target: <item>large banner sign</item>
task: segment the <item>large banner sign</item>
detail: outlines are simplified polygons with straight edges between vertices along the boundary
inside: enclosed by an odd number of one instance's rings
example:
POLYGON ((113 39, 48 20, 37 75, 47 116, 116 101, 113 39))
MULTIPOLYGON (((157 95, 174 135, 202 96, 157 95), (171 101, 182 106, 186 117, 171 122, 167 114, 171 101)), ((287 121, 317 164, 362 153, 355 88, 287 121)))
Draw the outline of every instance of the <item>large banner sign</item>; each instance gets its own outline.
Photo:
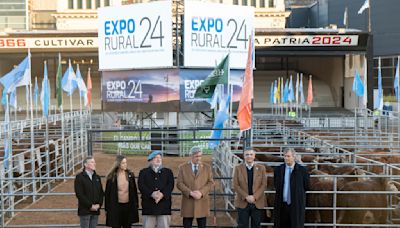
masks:
POLYGON ((253 31, 254 8, 246 6, 235 6, 219 4, 199 2, 195 1, 185 1, 184 32, 184 63, 185 67, 215 67, 216 61, 221 60, 230 51, 230 67, 234 69, 244 69, 246 64, 248 47, 249 41, 249 37, 253 31))
POLYGON ((102 93, 103 109, 110 111, 135 111, 139 112, 156 111, 170 111, 172 112, 179 111, 179 79, 178 70, 174 69, 160 69, 158 70, 146 70, 124 71, 111 71, 102 73, 102 93))
MULTIPOLYGON (((205 98, 195 98, 194 95, 197 88, 207 77, 213 69, 204 70, 202 69, 181 69, 180 74, 180 109, 182 112, 189 111, 210 111, 210 105, 205 98)), ((244 72, 243 70, 230 70, 230 83, 233 84, 233 102, 239 102, 242 88, 244 72)), ((227 94, 227 87, 225 84, 224 89, 225 89, 224 93, 227 94)))
POLYGON ((99 65, 100 70, 132 69, 137 68, 168 67, 173 67, 172 40, 172 12, 171 1, 158 1, 150 3, 101 8, 98 11, 99 65))

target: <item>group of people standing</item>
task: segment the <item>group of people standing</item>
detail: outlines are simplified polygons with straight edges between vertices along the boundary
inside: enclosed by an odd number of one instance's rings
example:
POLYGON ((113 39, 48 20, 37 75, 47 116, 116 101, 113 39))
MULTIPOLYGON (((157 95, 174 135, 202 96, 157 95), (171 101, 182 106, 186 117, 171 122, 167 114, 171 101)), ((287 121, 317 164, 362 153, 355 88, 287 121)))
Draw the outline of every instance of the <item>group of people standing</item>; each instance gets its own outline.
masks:
MULTIPOLYGON (((83 160, 84 170, 76 176, 74 188, 78 202, 78 212, 81 228, 93 228, 97 226, 98 218, 103 202, 106 213, 106 225, 115 228, 126 228, 139 221, 137 187, 141 194, 143 228, 165 228, 170 226, 171 218, 172 194, 175 184, 173 172, 162 165, 162 155, 160 151, 153 151, 148 157, 149 166, 139 171, 138 185, 136 185, 134 173, 127 168, 127 160, 125 156, 117 155, 113 166, 107 176, 106 187, 104 192, 100 178, 96 173, 96 164, 93 157, 88 157, 83 160)), ((275 169, 274 180, 276 191, 274 215, 275 227, 289 228, 304 227, 305 201, 305 192, 308 188, 308 175, 305 168, 295 162, 295 152, 292 148, 284 151, 285 163, 275 169)), ((201 162, 202 152, 200 147, 194 146, 190 150, 191 157, 190 161, 180 165, 176 183, 177 188, 182 192, 181 213, 184 228, 192 227, 193 220, 196 219, 198 227, 206 227, 207 222, 206 218, 210 215, 210 206, 209 193, 214 184, 211 166, 201 162)), ((264 165, 254 163, 255 151, 247 148, 244 152, 244 163, 236 165, 233 177, 233 186, 235 193, 235 206, 238 211, 238 227, 260 227, 265 205, 265 196, 264 192, 267 186, 267 179, 264 165)))

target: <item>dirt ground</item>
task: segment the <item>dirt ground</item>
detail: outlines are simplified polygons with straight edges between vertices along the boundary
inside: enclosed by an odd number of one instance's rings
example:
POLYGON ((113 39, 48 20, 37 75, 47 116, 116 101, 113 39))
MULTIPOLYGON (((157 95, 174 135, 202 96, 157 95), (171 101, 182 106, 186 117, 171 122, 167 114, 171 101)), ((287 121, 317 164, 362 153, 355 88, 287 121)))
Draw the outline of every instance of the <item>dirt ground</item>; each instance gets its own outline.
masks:
MULTIPOLYGON (((13 219, 7 222, 11 225, 22 225, 47 224, 47 228, 53 224, 59 224, 58 227, 62 224, 69 227, 73 224, 79 224, 79 219, 76 212, 77 204, 77 198, 73 195, 66 195, 64 196, 47 196, 35 202, 35 203, 24 206, 24 209, 61 209, 74 210, 72 211, 57 211, 45 212, 41 211, 29 212, 17 212, 13 219)), ((98 152, 93 155, 95 156, 97 173, 102 176, 106 176, 114 161, 114 155, 98 152)), ((136 176, 142 168, 146 167, 148 163, 145 156, 128 156, 128 167, 133 170, 136 176)), ((217 212, 216 217, 216 224, 214 224, 214 215, 207 219, 209 225, 229 227, 235 226, 224 212, 217 212)), ((176 177, 178 170, 178 166, 182 163, 188 161, 189 157, 164 157, 163 161, 163 165, 172 169, 176 177)), ((53 192, 72 193, 74 192, 73 185, 73 180, 69 180, 59 184, 54 188, 53 192)), ((181 225, 182 221, 178 211, 172 211, 172 221, 171 225, 181 225)), ((172 208, 175 209, 180 209, 180 196, 174 196, 172 208)), ((100 226, 105 224, 105 212, 102 210, 98 225, 100 226)), ((219 197, 216 204, 218 209, 222 209, 224 206, 223 200, 219 197)), ((211 165, 212 159, 210 155, 208 155, 203 157, 203 162, 207 163, 211 165)), ((216 180, 216 188, 219 189, 219 184, 216 180)), ((179 193, 175 186, 174 193, 179 193)), ((105 181, 103 178, 103 186, 105 186, 105 181)), ((212 202, 210 206, 214 206, 212 202)))

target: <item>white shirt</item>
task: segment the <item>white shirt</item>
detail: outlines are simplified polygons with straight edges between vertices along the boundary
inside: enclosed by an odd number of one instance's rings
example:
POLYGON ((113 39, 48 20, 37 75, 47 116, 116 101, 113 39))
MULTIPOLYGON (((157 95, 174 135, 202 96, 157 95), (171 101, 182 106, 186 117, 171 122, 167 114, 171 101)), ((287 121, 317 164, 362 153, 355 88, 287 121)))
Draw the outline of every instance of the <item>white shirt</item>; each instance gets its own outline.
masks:
POLYGON ((246 163, 245 164, 248 170, 252 169, 254 165, 254 162, 250 164, 246 163))
POLYGON ((196 167, 198 172, 199 170, 199 164, 194 164, 191 162, 192 167, 192 171, 195 172, 196 167))
POLYGON ((92 177, 94 172, 93 171, 85 170, 85 171, 91 180, 92 180, 92 177))

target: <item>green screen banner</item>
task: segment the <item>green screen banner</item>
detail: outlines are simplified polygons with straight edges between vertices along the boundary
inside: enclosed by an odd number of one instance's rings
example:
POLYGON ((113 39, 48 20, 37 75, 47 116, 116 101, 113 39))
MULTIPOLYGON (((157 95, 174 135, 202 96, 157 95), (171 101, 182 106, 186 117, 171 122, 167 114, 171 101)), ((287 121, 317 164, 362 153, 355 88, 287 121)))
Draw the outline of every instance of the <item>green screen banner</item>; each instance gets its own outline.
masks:
MULTIPOLYGON (((120 152, 124 154, 148 154, 151 150, 151 142, 149 141, 139 142, 126 142, 104 143, 103 146, 103 150, 107 153, 113 153, 120 152)), ((150 140, 151 138, 150 132, 140 132, 142 133, 136 132, 105 132, 101 134, 103 134, 103 138, 109 140, 140 140, 140 134, 142 135, 142 139, 150 140)))

